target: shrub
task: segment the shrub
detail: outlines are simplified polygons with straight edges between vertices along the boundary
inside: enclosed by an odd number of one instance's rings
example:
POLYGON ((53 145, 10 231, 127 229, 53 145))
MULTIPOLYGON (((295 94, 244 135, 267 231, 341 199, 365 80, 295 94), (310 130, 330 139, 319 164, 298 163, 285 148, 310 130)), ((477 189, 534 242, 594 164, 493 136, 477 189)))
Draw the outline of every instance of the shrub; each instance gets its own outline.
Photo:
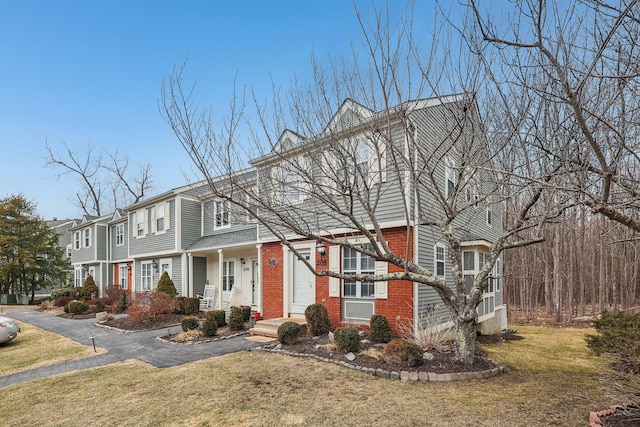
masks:
POLYGON ((175 297, 177 293, 174 283, 168 275, 167 271, 162 273, 157 285, 156 292, 162 292, 172 297, 175 297))
POLYGON ((226 314, 224 310, 220 309, 213 309, 215 310, 211 310, 206 313, 206 318, 209 319, 214 319, 219 328, 227 325, 226 318, 226 314))
POLYGON ((375 342, 382 343, 388 343, 391 339, 391 329, 388 322, 386 316, 374 314, 370 320, 370 339, 375 342))
POLYGON ((181 305, 183 314, 188 315, 193 315, 199 313, 199 307, 200 300, 196 297, 180 297, 182 302, 181 305))
POLYGON ((65 307, 65 312, 67 312, 71 314, 81 314, 87 311, 88 307, 84 302, 80 301, 72 300, 74 301, 69 301, 65 307))
POLYGON ((44 311, 49 309, 52 307, 52 303, 50 301, 46 300, 39 305, 41 305, 40 309, 44 311))
POLYGON ((92 276, 88 275, 85 280, 83 285, 80 291, 81 296, 85 299, 91 299, 93 295, 98 293, 98 288, 92 276))
POLYGON ((279 342, 285 345, 290 345, 295 343, 299 334, 300 334, 301 328, 297 322, 288 321, 283 323, 279 326, 277 331, 278 337, 279 342))
POLYGON ((105 308, 113 303, 113 300, 107 297, 105 298, 98 298, 94 299, 89 302, 89 306, 93 308, 91 309, 96 312, 100 312, 105 311, 105 308))
POLYGON ((111 299, 113 301, 118 301, 122 298, 122 294, 126 292, 118 286, 120 285, 111 285, 106 288, 106 297, 111 299))
POLYGON ((599 335, 587 335, 585 339, 587 346, 594 354, 599 355, 606 354, 612 357, 614 361, 614 368, 623 372, 640 373, 640 314, 628 313, 617 311, 612 312, 604 311, 601 316, 601 318, 594 321, 594 325, 599 335))
POLYGON ((181 326, 183 331, 194 330, 199 328, 199 320, 197 317, 193 316, 187 316, 183 318, 181 322, 181 326))
POLYGON ((394 365, 400 365, 417 366, 422 364, 424 360, 423 358, 424 352, 420 346, 412 342, 400 339, 395 339, 388 343, 385 347, 382 353, 382 359, 387 363, 394 365))
MULTIPOLYGON (((127 296, 126 292, 123 292, 121 298, 120 298, 118 306, 117 306, 119 311, 122 312, 126 312, 128 308, 129 302, 128 304, 127 296)), ((112 304, 112 308, 114 307, 112 304)))
POLYGON ((63 288, 52 290, 51 295, 55 300, 59 297, 72 297, 74 292, 74 288, 72 287, 63 287, 63 288))
POLYGON ((206 318, 203 322, 201 328, 200 328, 202 332, 203 335, 208 337, 213 336, 215 336, 217 332, 218 326, 215 319, 213 318, 206 318))
POLYGON ((55 299, 55 306, 60 307, 65 307, 67 303, 73 300, 74 300, 74 298, 70 296, 62 296, 55 299))
POLYGON ((240 307, 232 307, 229 320, 229 329, 233 331, 240 331, 244 330, 244 324, 243 309, 240 307))
POLYGON ((360 337, 358 331, 355 329, 347 327, 343 327, 341 328, 337 328, 334 332, 334 341, 337 347, 342 350, 346 352, 355 352, 359 351, 360 347, 360 337))
POLYGON ((305 310, 305 316, 308 332, 313 336, 318 336, 326 334, 331 330, 331 326, 327 310, 325 306, 321 304, 310 304, 305 310))
POLYGON ((245 322, 249 321, 251 316, 251 306, 241 306, 241 307, 243 310, 243 318, 245 322))
POLYGON ((179 305, 178 301, 167 294, 163 292, 155 291, 151 296, 151 302, 149 306, 149 315, 154 319, 159 316, 165 315, 172 314, 179 310, 179 305))

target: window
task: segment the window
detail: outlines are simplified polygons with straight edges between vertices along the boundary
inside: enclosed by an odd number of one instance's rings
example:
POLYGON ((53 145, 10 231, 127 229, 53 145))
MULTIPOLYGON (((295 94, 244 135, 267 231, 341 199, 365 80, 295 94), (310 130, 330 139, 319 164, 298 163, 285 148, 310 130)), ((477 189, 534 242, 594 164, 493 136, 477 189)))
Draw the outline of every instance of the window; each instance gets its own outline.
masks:
POLYGON ((223 261, 223 273, 222 277, 223 285, 223 291, 228 292, 232 290, 235 282, 235 260, 229 260, 227 261, 223 261))
POLYGON ((143 262, 141 265, 141 281, 142 291, 150 291, 152 287, 152 262, 143 262))
MULTIPOLYGON (((359 252, 352 248, 343 247, 343 270, 344 274, 375 275, 375 260, 372 258, 359 252)), ((373 282, 352 281, 344 280, 343 285, 343 296, 353 298, 374 298, 375 286, 373 282)))
POLYGON ((81 237, 80 232, 75 232, 74 234, 75 248, 76 250, 80 249, 81 245, 81 237))
POLYGON ((490 207, 487 207, 486 214, 486 221, 487 225, 491 226, 492 224, 492 211, 490 207))
POLYGON ((80 269, 79 267, 74 270, 74 286, 77 288, 82 287, 83 283, 82 282, 82 274, 81 267, 80 269))
POLYGON ((156 214, 156 218, 155 222, 156 232, 160 232, 165 230, 165 226, 164 222, 165 218, 165 207, 164 203, 163 203, 156 206, 155 209, 156 214))
POLYGON ((84 247, 90 247, 91 243, 91 230, 88 228, 84 230, 84 247))
POLYGON ((436 276, 444 278, 445 274, 445 247, 441 245, 436 245, 435 250, 435 268, 436 276))
POLYGON ((222 228, 226 227, 230 225, 229 220, 229 204, 228 200, 219 200, 215 202, 215 229, 222 228))
POLYGON ((120 265, 119 268, 119 284, 121 289, 127 289, 128 287, 128 266, 126 265, 120 265))
POLYGON ((296 204, 302 202, 308 194, 307 185, 307 181, 310 174, 310 160, 308 156, 300 156, 290 160, 283 165, 281 173, 282 195, 282 202, 285 204, 296 204))
POLYGON ((136 235, 139 237, 143 237, 145 233, 144 221, 145 215, 145 210, 141 210, 136 213, 137 233, 136 235))
POLYGON ((446 197, 451 197, 455 191, 456 181, 456 166, 454 162, 450 157, 445 157, 445 191, 446 197))
MULTIPOLYGON (((490 255, 488 252, 470 251, 463 251, 463 269, 465 281, 465 285, 467 294, 470 293, 476 277, 478 273, 490 259, 490 255), (477 255, 478 261, 478 265, 475 261, 477 255)), ((495 298, 494 294, 495 288, 495 282, 491 274, 488 278, 487 287, 483 293, 481 301, 477 308, 479 320, 482 321, 484 316, 491 315, 495 309, 495 298)))
POLYGON ((72 256, 72 249, 70 245, 68 245, 66 249, 66 252, 67 258, 71 258, 72 256))
POLYGON ((115 228, 115 236, 116 246, 122 246, 124 243, 124 224, 117 224, 115 228))
POLYGON ((501 288, 501 260, 498 258, 495 263, 493 268, 492 277, 495 282, 495 292, 500 292, 501 288))

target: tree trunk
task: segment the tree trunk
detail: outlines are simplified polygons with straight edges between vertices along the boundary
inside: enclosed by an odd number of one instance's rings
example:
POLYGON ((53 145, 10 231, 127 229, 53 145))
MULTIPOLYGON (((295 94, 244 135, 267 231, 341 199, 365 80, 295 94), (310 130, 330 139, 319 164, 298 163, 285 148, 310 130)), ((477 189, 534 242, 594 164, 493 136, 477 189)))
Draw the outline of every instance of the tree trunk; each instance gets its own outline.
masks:
POLYGON ((476 324, 475 319, 471 320, 466 319, 461 316, 457 316, 455 320, 454 340, 456 344, 456 358, 463 363, 471 364, 474 362, 476 341, 476 324))

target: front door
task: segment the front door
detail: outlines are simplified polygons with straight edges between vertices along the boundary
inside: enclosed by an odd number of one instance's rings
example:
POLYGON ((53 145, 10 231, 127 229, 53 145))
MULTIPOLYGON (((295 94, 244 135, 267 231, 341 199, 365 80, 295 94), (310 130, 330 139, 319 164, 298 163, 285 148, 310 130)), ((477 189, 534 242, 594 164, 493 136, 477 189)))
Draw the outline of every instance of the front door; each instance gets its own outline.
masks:
POLYGON ((258 306, 258 297, 259 275, 259 267, 257 259, 251 259, 251 269, 252 273, 251 280, 251 306, 258 306))
MULTIPOLYGON (((313 289, 313 275, 304 263, 296 255, 292 253, 292 272, 292 276, 290 292, 290 307, 289 312, 292 317, 303 316, 306 308, 315 301, 313 289)), ((308 262, 310 259, 310 250, 304 250, 299 252, 308 262)))

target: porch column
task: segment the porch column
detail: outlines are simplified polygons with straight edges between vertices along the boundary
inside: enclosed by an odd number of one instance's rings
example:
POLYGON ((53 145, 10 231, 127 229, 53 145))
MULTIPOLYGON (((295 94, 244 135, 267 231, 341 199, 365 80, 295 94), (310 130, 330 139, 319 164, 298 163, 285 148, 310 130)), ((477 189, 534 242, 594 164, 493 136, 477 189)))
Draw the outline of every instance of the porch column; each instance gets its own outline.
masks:
MULTIPOLYGON (((187 277, 188 279, 182 283, 182 290, 181 295, 190 297, 194 294, 193 287, 193 257, 191 252, 186 254, 188 260, 187 262, 188 270, 187 275, 183 275, 182 277, 187 277)), ((183 266, 184 264, 184 253, 183 255, 183 266)))
POLYGON ((257 298, 258 304, 258 308, 260 312, 263 312, 263 302, 262 297, 263 293, 262 284, 262 278, 263 274, 262 265, 262 257, 261 250, 262 244, 257 244, 256 246, 258 257, 257 255, 258 269, 258 273, 257 275, 258 279, 258 283, 254 284, 257 286, 258 292, 257 298))
POLYGON ((219 285, 218 300, 218 305, 221 309, 222 307, 222 303, 223 283, 223 264, 224 258, 223 251, 222 249, 218 249, 218 281, 219 285))

